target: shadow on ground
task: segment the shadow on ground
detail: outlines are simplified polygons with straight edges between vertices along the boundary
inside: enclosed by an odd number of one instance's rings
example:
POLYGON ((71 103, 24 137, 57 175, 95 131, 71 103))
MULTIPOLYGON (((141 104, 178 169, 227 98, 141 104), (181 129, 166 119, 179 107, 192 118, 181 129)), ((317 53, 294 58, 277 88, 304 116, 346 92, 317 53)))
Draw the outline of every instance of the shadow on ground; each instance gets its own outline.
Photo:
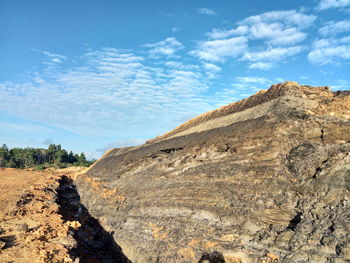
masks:
POLYGON ((60 206, 59 214, 60 213, 64 221, 78 221, 82 226, 75 230, 71 230, 74 237, 77 242, 77 246, 70 251, 70 256, 74 259, 79 258, 79 263, 88 263, 92 262, 97 263, 132 263, 123 253, 121 248, 114 240, 112 234, 108 232, 101 226, 97 220, 90 215, 88 211, 80 202, 80 197, 72 180, 66 176, 63 176, 60 182, 58 193, 58 198, 57 202, 60 206))

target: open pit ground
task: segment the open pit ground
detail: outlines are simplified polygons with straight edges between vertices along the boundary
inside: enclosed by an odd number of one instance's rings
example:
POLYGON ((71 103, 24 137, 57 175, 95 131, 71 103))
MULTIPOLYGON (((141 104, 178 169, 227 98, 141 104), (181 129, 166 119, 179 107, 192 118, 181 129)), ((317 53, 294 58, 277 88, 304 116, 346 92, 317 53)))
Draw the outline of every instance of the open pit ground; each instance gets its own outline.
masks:
POLYGON ((80 203, 80 199, 72 179, 77 173, 82 172, 85 168, 74 168, 57 171, 37 171, 6 168, 0 168, 0 263, 49 262, 62 263, 66 262, 83 263, 95 263, 102 262, 106 263, 123 262, 119 249, 111 237, 89 213, 80 203))

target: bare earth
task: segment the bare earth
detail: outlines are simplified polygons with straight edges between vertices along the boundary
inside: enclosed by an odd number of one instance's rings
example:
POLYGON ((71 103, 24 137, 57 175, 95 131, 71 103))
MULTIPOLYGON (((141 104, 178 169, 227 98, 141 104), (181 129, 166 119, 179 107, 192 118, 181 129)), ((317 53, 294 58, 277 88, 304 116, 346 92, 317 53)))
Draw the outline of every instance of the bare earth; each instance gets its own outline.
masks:
POLYGON ((302 86, 295 82, 283 82, 275 85, 248 98, 201 115, 158 137, 140 146, 113 149, 100 158, 86 173, 78 176, 75 181, 81 202, 106 230, 110 232, 126 257, 136 263, 188 263, 221 262, 232 263, 282 262, 287 263, 345 263, 350 261, 350 91, 333 92, 327 87, 302 86))
POLYGON ((21 170, 9 168, 0 168, 0 218, 4 216, 9 204, 14 203, 18 200, 19 196, 23 189, 27 188, 34 183, 40 185, 45 181, 45 174, 42 172, 33 171, 25 170, 21 170))
POLYGON ((57 193, 56 192, 63 174, 59 172, 49 171, 42 172, 7 168, 0 168, 0 248, 0 262, 4 263, 17 262, 15 263, 28 262, 73 262, 68 254, 69 248, 75 246, 75 241, 71 235, 69 230, 80 227, 79 222, 73 221, 64 222, 59 212, 59 207, 56 202, 57 193))

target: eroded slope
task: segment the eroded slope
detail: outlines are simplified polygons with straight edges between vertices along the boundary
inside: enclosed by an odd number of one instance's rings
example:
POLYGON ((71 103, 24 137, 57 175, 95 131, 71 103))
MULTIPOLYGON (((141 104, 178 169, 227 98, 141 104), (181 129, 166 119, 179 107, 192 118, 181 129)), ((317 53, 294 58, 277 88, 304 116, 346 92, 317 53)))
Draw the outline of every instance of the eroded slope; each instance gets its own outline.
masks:
POLYGON ((214 262, 343 262, 350 259, 350 204, 349 200, 350 180, 350 106, 348 93, 332 93, 327 87, 316 88, 300 86, 293 81, 273 86, 268 90, 245 100, 199 117, 143 146, 112 150, 103 157, 84 175, 78 176, 77 185, 83 202, 106 229, 112 232, 115 240, 132 262, 201 262, 207 260, 214 262))

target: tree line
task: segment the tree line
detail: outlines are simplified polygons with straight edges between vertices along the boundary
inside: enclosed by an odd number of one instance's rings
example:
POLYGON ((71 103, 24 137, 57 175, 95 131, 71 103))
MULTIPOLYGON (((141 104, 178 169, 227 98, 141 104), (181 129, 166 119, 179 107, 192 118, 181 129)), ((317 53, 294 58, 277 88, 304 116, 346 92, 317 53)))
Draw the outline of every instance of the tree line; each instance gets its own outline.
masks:
POLYGON ((71 151, 69 153, 64 149, 62 149, 61 145, 50 144, 47 149, 41 148, 15 148, 9 149, 4 143, 0 150, 0 167, 21 168, 31 168, 44 169, 49 167, 60 168, 64 168, 70 166, 83 166, 87 167, 91 165, 95 160, 89 161, 86 158, 84 153, 75 154, 71 151))

